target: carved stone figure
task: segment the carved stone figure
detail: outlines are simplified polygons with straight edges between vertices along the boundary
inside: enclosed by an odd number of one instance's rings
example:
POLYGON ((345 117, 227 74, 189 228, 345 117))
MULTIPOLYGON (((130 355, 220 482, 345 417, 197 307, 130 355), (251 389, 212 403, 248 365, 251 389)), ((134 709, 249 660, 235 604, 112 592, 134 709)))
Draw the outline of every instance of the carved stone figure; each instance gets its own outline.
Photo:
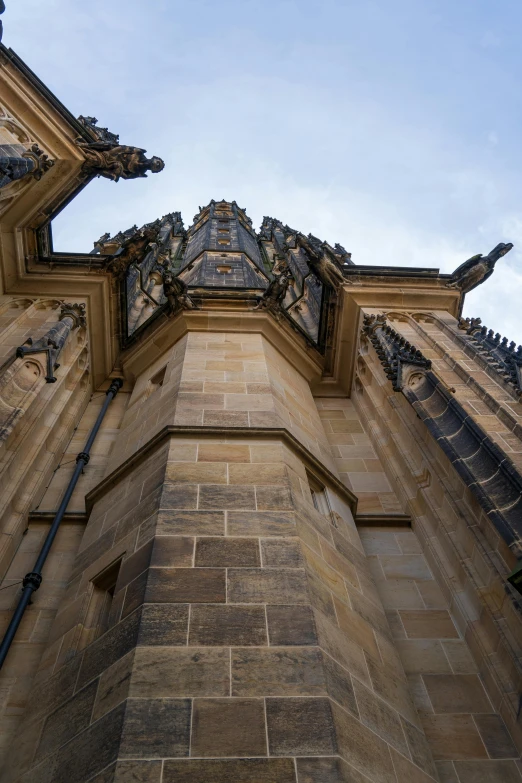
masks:
POLYGON ((186 283, 180 278, 176 276, 171 272, 166 270, 162 270, 162 276, 164 289, 164 293, 168 301, 171 315, 181 309, 198 309, 188 294, 188 288, 186 283))
POLYGON ((452 275, 452 279, 445 285, 449 288, 457 288, 464 294, 469 292, 487 279, 493 273, 496 262, 503 256, 510 251, 513 246, 513 243, 499 243, 488 255, 484 257, 480 254, 474 256, 465 262, 454 271, 452 275))
POLYGON ((266 309, 278 315, 289 287, 293 279, 289 269, 286 265, 280 265, 274 275, 274 279, 270 282, 268 287, 254 310, 259 310, 266 309))
POLYGON ((302 233, 297 233, 296 238, 297 247, 302 247, 306 252, 310 266, 320 280, 327 285, 331 286, 334 290, 338 290, 344 281, 343 274, 337 266, 326 254, 321 242, 317 238, 310 234, 306 238, 302 233))
POLYGON ((158 173, 163 169, 165 164, 161 158, 154 156, 149 159, 145 156, 146 150, 130 146, 115 144, 109 141, 86 142, 78 139, 77 144, 85 155, 86 160, 82 167, 82 174, 88 176, 92 175, 105 177, 116 182, 121 178, 126 179, 132 179, 147 176, 146 172, 158 173))
POLYGON ((151 244, 157 240, 159 225, 159 221, 155 221, 157 222, 144 227, 125 240, 117 253, 109 259, 105 267, 118 280, 123 280, 130 265, 142 261, 149 249, 151 244))

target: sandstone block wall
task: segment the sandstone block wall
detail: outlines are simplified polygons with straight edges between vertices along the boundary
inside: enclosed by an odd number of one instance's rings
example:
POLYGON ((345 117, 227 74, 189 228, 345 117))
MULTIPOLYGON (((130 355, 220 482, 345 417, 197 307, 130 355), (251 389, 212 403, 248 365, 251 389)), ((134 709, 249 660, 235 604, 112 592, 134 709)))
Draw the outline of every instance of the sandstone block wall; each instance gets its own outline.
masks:
POLYGON ((306 382, 288 362, 259 337, 194 335, 168 354, 162 384, 148 385, 161 369, 160 360, 137 382, 110 460, 116 466, 167 423, 172 427, 150 453, 146 448, 94 491, 92 511, 59 613, 53 623, 34 698, 39 710, 31 712, 18 759, 7 780, 120 781, 130 774, 150 780, 222 781, 339 781, 366 778, 377 783, 395 783, 407 777, 421 781, 434 780, 434 766, 378 594, 374 586, 350 509, 351 496, 328 470, 313 478, 325 483, 331 510, 321 514, 312 504, 307 472, 317 469, 316 456, 330 447, 306 382), (119 563, 106 632, 99 635, 92 606, 99 577, 119 563), (242 431, 215 433, 217 421, 240 424, 242 431), (280 422, 284 421, 298 441, 285 439, 280 422), (149 424, 148 434, 139 424, 138 405, 149 424), (190 435, 175 426, 188 421, 193 429, 190 435))
POLYGON ((378 456, 369 435, 364 429, 358 412, 351 399, 329 397, 315 400, 330 446, 340 478, 358 497, 357 511, 359 515, 370 514, 389 514, 402 513, 403 509, 378 456))
MULTIPOLYGON (((520 752, 520 729, 517 718, 520 686, 519 656, 521 623, 518 602, 505 581, 517 560, 489 521, 470 489, 461 481, 443 452, 433 440, 405 398, 393 391, 372 348, 362 344, 359 355, 357 373, 352 398, 404 510, 412 516, 413 528, 430 568, 440 587, 460 637, 466 641, 495 713, 502 717, 516 746, 520 752)), ((427 349, 411 323, 431 321, 428 313, 421 316, 389 313, 394 326, 404 331, 408 338, 435 359, 436 372, 444 374, 446 368, 439 362, 452 360, 457 363, 446 381, 457 384, 453 387, 471 409, 481 400, 493 398, 493 381, 488 377, 487 389, 480 390, 479 375, 462 382, 465 373, 472 377, 474 370, 464 356, 462 368, 457 354, 451 356, 447 341, 441 345, 432 337, 425 336, 427 349)), ((471 765, 468 779, 489 780, 487 770, 495 767, 486 761, 482 767, 477 757, 471 765)), ((506 420, 501 410, 502 402, 491 415, 496 423, 491 431, 501 437, 502 422, 506 420)))
POLYGON ((122 779, 131 767, 159 782, 161 769, 168 780, 288 780, 343 780, 348 775, 369 774, 372 781, 397 781, 407 773, 428 781, 434 773, 429 751, 353 521, 345 502, 331 494, 335 517, 326 517, 313 509, 304 467, 281 442, 172 438, 95 504, 85 538, 70 581, 67 602, 53 624, 47 660, 54 659, 53 676, 43 678, 36 694, 40 709, 31 722, 32 747, 24 746, 24 755, 36 765, 26 776, 59 781, 88 780, 106 767, 107 779, 122 779), (122 562, 113 599, 110 631, 81 649, 93 577, 121 556, 122 562))
POLYGON ((414 532, 404 528, 366 528, 359 531, 376 586, 386 611, 396 648, 409 681, 411 692, 435 762, 440 780, 467 783, 478 781, 519 781, 518 764, 519 754, 502 718, 488 696, 480 677, 477 665, 459 627, 458 619, 451 616, 446 598, 434 577, 414 532))
MULTIPOLYGON (((38 354, 15 360, 6 371, 6 363, 13 359, 15 349, 31 338, 35 341, 44 335, 57 320, 60 304, 57 300, 17 299, 2 297, 0 303, 0 364, 3 368, 0 379, 0 418, 4 427, 4 438, 0 446, 0 577, 2 581, 0 595, 0 634, 5 631, 19 596, 22 578, 31 570, 49 526, 49 519, 29 520, 30 513, 38 506, 90 397, 86 338, 85 329, 74 330, 61 353, 55 383, 45 383, 46 355, 38 354), (29 363, 38 377, 33 389, 24 388, 17 370, 29 363)), ((35 602, 29 607, 8 659, 0 675, 0 743, 3 751, 8 754, 30 701, 31 684, 46 647, 49 630, 64 591, 83 530, 78 524, 66 522, 60 532, 46 567, 44 583, 35 602)))
MULTIPOLYGON (((404 402, 392 394, 372 351, 361 354, 353 398, 312 398, 307 377, 263 335, 234 332, 189 332, 138 376, 130 394, 117 397, 73 505, 80 512, 87 492, 88 526, 66 525, 50 565, 54 577, 29 610, 18 644, 22 654, 8 674, 5 724, 11 732, 25 715, 15 754, 10 744, 2 782, 85 783, 241 781, 275 783, 429 783, 513 783, 521 779, 516 747, 520 739, 513 717, 516 665, 505 642, 518 629, 516 611, 509 614, 498 565, 490 569, 492 547, 509 559, 484 526, 477 507, 404 402), (360 520, 412 518, 412 528, 355 527, 351 489, 358 496, 360 520)), ((17 581, 44 532, 33 525, 11 564, 9 579, 17 581)), ((94 395, 69 446, 64 442, 62 463, 75 456, 102 400, 94 395)), ((54 507, 68 478, 65 463, 40 495, 40 509, 54 507)))

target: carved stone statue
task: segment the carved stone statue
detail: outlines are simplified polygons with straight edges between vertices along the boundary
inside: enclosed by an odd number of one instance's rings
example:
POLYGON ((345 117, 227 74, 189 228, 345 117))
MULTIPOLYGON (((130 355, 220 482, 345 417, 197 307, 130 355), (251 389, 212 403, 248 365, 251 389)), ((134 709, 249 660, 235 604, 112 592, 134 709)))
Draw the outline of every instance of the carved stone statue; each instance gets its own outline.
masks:
POLYGON ((490 277, 494 270, 495 265, 498 260, 512 249, 513 243, 499 243, 488 255, 484 257, 480 254, 474 256, 465 262, 454 271, 451 280, 445 285, 449 288, 457 288, 464 294, 469 292, 490 277))
POLYGON ((303 248, 307 255, 310 268, 324 284, 331 286, 334 290, 338 290, 344 281, 344 277, 342 273, 335 263, 327 256, 319 239, 310 234, 307 238, 302 233, 297 233, 296 238, 297 246, 303 248))
POLYGON ((109 259, 105 267, 118 280, 123 280, 129 267, 133 263, 138 263, 142 261, 150 248, 150 245, 156 241, 159 227, 159 221, 137 231, 130 237, 124 241, 118 253, 109 259))
POLYGON ((126 179, 132 179, 147 176, 146 172, 158 173, 163 169, 165 164, 161 158, 154 156, 148 160, 145 154, 145 150, 140 148, 116 144, 109 141, 86 142, 82 139, 76 142, 84 154, 86 159, 82 167, 82 174, 88 176, 92 175, 105 177, 116 182, 121 178, 126 179))
POLYGON ((253 310, 259 310, 266 309, 278 315, 289 287, 293 279, 291 272, 286 265, 280 265, 274 274, 274 278, 269 284, 258 304, 253 310))
POLYGON ((188 294, 188 288, 186 283, 180 278, 176 276, 171 272, 163 269, 161 273, 163 281, 164 292, 169 304, 171 315, 181 309, 198 309, 188 294))

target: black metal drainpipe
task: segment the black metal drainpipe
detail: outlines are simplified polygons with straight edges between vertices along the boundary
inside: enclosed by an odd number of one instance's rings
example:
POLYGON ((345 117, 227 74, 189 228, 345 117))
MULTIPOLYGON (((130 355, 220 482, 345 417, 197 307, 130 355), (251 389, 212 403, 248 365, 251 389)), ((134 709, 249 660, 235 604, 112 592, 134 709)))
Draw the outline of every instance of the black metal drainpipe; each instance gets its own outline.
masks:
POLYGON ((42 582, 42 569, 49 553, 78 480, 84 467, 89 461, 90 457, 89 453, 110 403, 124 383, 121 379, 114 379, 106 393, 106 398, 88 438, 83 451, 76 456, 76 467, 67 487, 44 543, 32 571, 23 578, 23 591, 15 611, 0 646, 0 670, 4 662, 26 609, 30 602, 33 592, 39 589, 42 582))

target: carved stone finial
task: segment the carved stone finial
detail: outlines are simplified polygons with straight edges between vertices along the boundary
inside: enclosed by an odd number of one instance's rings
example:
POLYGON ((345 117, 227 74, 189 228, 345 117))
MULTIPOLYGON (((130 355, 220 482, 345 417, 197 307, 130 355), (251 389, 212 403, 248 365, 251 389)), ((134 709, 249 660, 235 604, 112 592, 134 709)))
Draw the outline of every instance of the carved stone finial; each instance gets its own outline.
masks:
POLYGON ((86 326, 86 305, 83 303, 63 303, 61 307, 59 320, 61 321, 68 317, 73 320, 73 328, 84 327, 86 326))
POLYGON ((39 148, 37 144, 33 144, 27 151, 23 153, 22 157, 30 159, 34 162, 34 167, 30 172, 34 179, 40 180, 45 172, 51 168, 54 165, 55 161, 51 159, 39 148))
POLYGON ((4 187, 17 180, 19 180, 27 176, 32 176, 35 180, 40 180, 44 173, 54 165, 54 160, 50 159, 36 144, 32 144, 29 148, 24 150, 17 156, 12 153, 17 151, 10 145, 0 145, 0 188, 4 187))
POLYGON ((482 322, 480 318, 460 318, 458 322, 458 328, 467 332, 467 334, 471 334, 481 328, 482 322))
POLYGON ((111 132, 106 128, 97 127, 98 120, 94 117, 79 115, 78 120, 83 126, 94 134, 99 141, 104 141, 112 143, 116 145, 119 143, 119 135, 111 132))
POLYGON ((272 233, 273 219, 268 216, 263 217, 263 221, 258 235, 260 240, 265 240, 270 241, 272 238, 272 233))
POLYGON ((458 325, 459 329, 465 330, 470 339, 465 341, 474 351, 478 352, 483 360, 487 362, 491 369, 500 376, 502 380, 511 385, 518 396, 522 398, 522 346, 517 347, 514 341, 509 342, 507 338, 482 325, 481 318, 460 318, 458 325))
POLYGON ((497 261, 511 250, 514 245, 511 243, 500 243, 485 257, 480 254, 473 256, 456 269, 451 276, 451 280, 446 283, 446 287, 459 289, 463 294, 467 293, 482 283, 491 276, 497 261))

